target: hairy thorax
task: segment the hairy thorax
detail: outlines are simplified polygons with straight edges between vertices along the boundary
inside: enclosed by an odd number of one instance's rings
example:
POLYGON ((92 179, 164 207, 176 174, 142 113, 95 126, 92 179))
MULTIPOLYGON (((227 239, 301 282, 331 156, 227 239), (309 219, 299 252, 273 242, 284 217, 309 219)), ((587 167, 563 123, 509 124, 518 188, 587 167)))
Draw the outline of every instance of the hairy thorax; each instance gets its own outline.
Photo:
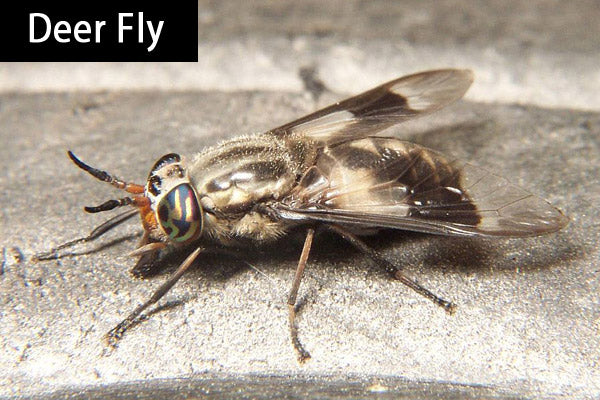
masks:
POLYGON ((197 191, 200 202, 205 212, 204 230, 210 237, 224 244, 234 244, 241 240, 268 241, 276 239, 286 232, 283 224, 254 210, 266 202, 280 200, 294 187, 301 167, 300 163, 291 153, 283 141, 267 135, 252 135, 224 142, 217 146, 207 149, 201 153, 190 163, 189 170, 190 179, 197 191))

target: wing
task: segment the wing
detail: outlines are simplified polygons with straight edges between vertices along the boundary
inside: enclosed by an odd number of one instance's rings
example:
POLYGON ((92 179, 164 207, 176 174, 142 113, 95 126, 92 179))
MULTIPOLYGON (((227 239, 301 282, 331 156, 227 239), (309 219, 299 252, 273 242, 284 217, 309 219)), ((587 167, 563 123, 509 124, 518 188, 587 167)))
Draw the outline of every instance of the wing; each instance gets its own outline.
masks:
POLYGON ((445 157, 439 153, 398 139, 377 137, 361 139, 326 148, 317 159, 316 164, 305 173, 298 186, 290 196, 274 206, 283 218, 300 221, 317 221, 366 227, 381 227, 447 235, 472 236, 534 236, 556 231, 566 225, 568 218, 544 200, 482 168, 445 157))
POLYGON ((266 133, 286 139, 308 138, 320 145, 331 145, 345 141, 373 135, 377 132, 414 117, 431 113, 461 98, 473 82, 473 73, 468 70, 445 69, 443 70, 427 71, 403 77, 389 82, 356 96, 337 103, 297 120, 274 129, 266 133))

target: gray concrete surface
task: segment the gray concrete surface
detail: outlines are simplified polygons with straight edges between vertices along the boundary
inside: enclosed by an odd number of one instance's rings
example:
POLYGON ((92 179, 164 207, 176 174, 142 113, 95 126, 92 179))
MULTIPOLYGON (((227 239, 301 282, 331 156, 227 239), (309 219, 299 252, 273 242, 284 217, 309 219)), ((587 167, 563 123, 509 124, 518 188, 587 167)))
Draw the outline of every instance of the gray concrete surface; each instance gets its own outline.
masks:
POLYGON ((125 398, 137 388, 147 399, 160 393, 197 393, 224 399, 247 390, 247 396, 278 398, 285 389, 314 398, 403 397, 591 398, 600 396, 600 300, 598 279, 600 120, 596 2, 532 2, 406 2, 402 4, 344 2, 318 12, 313 3, 286 2, 276 7, 200 3, 200 64, 6 64, 0 65, 0 169, 0 244, 3 252, 0 273, 0 396, 39 395, 56 398, 72 395, 125 398), (101 337, 164 280, 166 273, 147 281, 134 280, 127 272, 134 262, 125 255, 135 247, 141 227, 133 221, 94 244, 76 248, 82 255, 33 264, 32 254, 87 233, 107 216, 83 214, 82 205, 96 205, 117 193, 74 167, 64 153, 70 148, 89 163, 141 183, 156 158, 173 150, 187 155, 237 134, 263 131, 313 110, 327 102, 407 72, 452 65, 474 68, 477 80, 467 100, 433 116, 398 127, 393 134, 486 166, 552 202, 572 218, 569 227, 556 234, 540 238, 489 241, 461 240, 390 232, 369 241, 389 258, 402 265, 423 284, 460 305, 457 314, 451 317, 389 278, 368 261, 334 238, 319 236, 301 292, 300 337, 314 359, 299 366, 289 342, 285 301, 301 245, 293 239, 247 260, 262 272, 226 259, 206 258, 169 293, 149 319, 133 328, 114 352, 106 353, 101 337), (313 64, 329 89, 316 103, 304 89, 298 68, 313 64), (226 17, 235 12, 245 17, 234 21, 226 17))
POLYGON ((319 240, 300 294, 306 301, 300 320, 301 338, 315 357, 304 366, 298 365, 289 342, 285 301, 299 251, 298 244, 283 243, 290 250, 273 249, 251 260, 265 275, 227 260, 206 259, 166 296, 163 304, 176 303, 135 327, 111 355, 105 354, 101 337, 166 277, 141 282, 127 275, 133 261, 125 255, 134 247, 140 227, 135 222, 78 252, 101 248, 91 254, 32 264, 30 255, 86 233, 107 216, 83 214, 81 206, 99 203, 116 195, 112 189, 75 168, 65 156, 65 149, 72 149, 89 163, 106 168, 123 177, 141 182, 155 159, 170 150, 186 154, 238 132, 260 131, 311 110, 311 102, 294 95, 271 93, 144 93, 128 94, 62 94, 1 96, 0 128, 5 139, 1 155, 3 174, 1 242, 7 248, 4 272, 0 277, 3 344, 0 356, 3 395, 37 392, 67 387, 221 374, 244 374, 385 377, 395 376, 410 380, 489 386, 517 395, 598 394, 598 235, 597 181, 600 116, 594 113, 461 103, 432 118, 401 128, 397 135, 487 166, 553 202, 573 219, 563 232, 542 238, 497 241, 457 240, 410 234, 389 234, 371 241, 391 259, 403 265, 424 284, 460 304, 458 313, 451 317, 389 278, 349 247, 332 238, 319 240), (18 264, 9 248, 19 248, 25 260, 18 264))

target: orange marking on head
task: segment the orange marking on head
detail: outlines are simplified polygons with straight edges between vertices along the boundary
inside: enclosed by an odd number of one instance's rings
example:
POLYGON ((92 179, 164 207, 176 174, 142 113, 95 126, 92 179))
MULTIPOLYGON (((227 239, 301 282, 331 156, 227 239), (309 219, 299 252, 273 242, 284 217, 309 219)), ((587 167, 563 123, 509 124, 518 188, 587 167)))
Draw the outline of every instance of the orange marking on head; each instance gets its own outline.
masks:
POLYGON ((143 228, 144 226, 145 231, 149 233, 153 231, 158 228, 158 224, 156 220, 155 214, 149 205, 140 208, 140 212, 143 228))

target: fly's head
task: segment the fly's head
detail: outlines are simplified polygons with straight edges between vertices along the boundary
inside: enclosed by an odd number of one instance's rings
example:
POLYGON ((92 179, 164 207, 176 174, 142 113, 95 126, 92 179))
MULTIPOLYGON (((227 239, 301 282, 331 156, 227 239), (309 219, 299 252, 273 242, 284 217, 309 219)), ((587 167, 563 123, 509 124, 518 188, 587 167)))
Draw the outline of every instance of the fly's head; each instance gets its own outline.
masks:
POLYGON ((85 211, 94 213, 111 210, 118 207, 132 205, 139 210, 146 233, 146 243, 155 243, 149 249, 156 249, 156 243, 179 245, 185 245, 200 237, 203 227, 203 210, 198 201, 197 195, 187 173, 184 160, 177 154, 171 153, 160 158, 154 165, 150 172, 145 186, 123 181, 108 173, 85 164, 69 151, 68 155, 76 165, 96 178, 112 185, 133 195, 119 199, 110 200, 96 207, 84 207, 85 211))
POLYGON ((160 158, 154 165, 149 174, 144 191, 145 197, 149 199, 149 203, 147 207, 141 209, 142 220, 146 231, 157 236, 162 236, 161 239, 177 245, 183 245, 191 242, 201 236, 203 225, 203 211, 194 188, 190 181, 184 161, 178 154, 170 153, 160 158))

